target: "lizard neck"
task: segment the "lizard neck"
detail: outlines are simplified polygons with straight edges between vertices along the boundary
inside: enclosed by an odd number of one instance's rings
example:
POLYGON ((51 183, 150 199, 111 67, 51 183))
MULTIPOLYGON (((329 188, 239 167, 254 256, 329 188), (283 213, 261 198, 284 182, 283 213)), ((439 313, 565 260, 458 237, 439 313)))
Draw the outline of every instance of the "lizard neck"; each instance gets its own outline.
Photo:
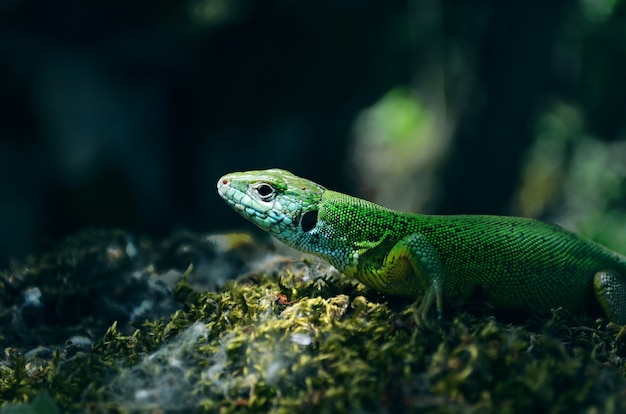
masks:
POLYGON ((317 219, 315 225, 308 231, 298 228, 297 234, 288 241, 282 240, 295 248, 318 256, 329 262, 340 271, 349 276, 356 271, 360 255, 372 247, 378 246, 387 233, 384 231, 394 228, 390 224, 399 213, 371 202, 326 189, 317 206, 317 219), (387 221, 388 227, 378 225, 387 221))

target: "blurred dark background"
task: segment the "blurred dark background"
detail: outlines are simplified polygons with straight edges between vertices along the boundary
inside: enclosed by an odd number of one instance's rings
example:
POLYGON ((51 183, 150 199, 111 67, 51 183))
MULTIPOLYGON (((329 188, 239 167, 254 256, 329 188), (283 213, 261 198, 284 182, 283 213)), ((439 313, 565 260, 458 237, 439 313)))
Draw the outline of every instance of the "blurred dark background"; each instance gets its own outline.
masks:
POLYGON ((483 213, 527 215, 552 220, 600 239, 618 250, 626 251, 626 74, 626 1, 613 0, 498 1, 420 0, 407 1, 357 0, 325 2, 266 0, 96 1, 60 1, 0 0, 0 268, 45 248, 61 238, 86 227, 115 227, 153 236, 167 235, 178 229, 213 232, 251 227, 221 202, 214 188, 219 177, 229 171, 282 167, 332 188, 406 210, 439 213, 483 213))

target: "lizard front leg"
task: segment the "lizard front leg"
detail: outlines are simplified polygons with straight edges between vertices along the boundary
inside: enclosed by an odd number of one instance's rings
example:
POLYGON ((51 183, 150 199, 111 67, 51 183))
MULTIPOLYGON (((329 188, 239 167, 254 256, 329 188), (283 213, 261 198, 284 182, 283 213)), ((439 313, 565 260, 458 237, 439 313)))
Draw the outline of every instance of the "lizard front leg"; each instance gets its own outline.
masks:
POLYGON ((384 293, 414 297, 422 297, 422 301, 418 310, 418 318, 422 321, 426 321, 428 312, 434 301, 440 317, 442 312, 442 301, 444 281, 446 276, 437 251, 429 241, 419 234, 411 234, 398 241, 387 254, 380 266, 366 262, 356 276, 363 283, 384 293))
POLYGON ((626 281, 624 276, 612 270, 598 271, 594 276, 594 291, 596 299, 601 306, 609 320, 614 322, 619 325, 626 325, 626 281))

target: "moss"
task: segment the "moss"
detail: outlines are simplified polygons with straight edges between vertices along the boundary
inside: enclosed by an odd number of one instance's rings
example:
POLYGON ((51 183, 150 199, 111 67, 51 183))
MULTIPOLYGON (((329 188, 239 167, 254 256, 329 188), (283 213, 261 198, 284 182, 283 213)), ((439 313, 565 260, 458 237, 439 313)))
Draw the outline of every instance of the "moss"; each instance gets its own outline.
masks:
POLYGON ((181 305, 167 317, 137 323, 134 331, 120 332, 116 322, 91 347, 70 353, 59 348, 49 359, 28 358, 8 347, 0 366, 0 399, 5 405, 0 413, 13 412, 16 403, 33 405, 44 391, 62 411, 123 412, 154 409, 205 412, 388 412, 408 410, 434 412, 615 412, 626 409, 622 341, 601 322, 561 315, 559 311, 546 320, 532 315, 518 323, 507 323, 501 316, 471 311, 472 306, 448 309, 445 317, 426 327, 416 325, 416 302, 382 296, 338 275, 325 264, 310 258, 277 256, 271 250, 248 274, 213 291, 196 290, 189 282, 208 269, 194 264, 171 292, 181 305))

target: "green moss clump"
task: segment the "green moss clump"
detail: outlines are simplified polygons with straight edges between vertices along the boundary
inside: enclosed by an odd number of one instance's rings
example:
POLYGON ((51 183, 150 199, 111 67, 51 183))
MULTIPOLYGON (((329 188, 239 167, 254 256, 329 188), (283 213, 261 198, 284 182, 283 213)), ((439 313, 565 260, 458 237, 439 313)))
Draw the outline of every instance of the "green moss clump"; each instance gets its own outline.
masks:
POLYGON ((387 412, 411 410, 433 412, 614 412, 626 409, 622 340, 601 327, 577 326, 578 320, 555 317, 536 326, 534 319, 518 324, 497 322, 495 318, 459 310, 426 327, 416 325, 417 302, 382 296, 336 273, 330 267, 311 258, 293 259, 276 256, 262 268, 216 291, 202 292, 193 289, 184 278, 173 293, 184 305, 167 319, 143 322, 132 334, 122 334, 114 324, 89 351, 68 356, 57 352, 51 360, 41 364, 7 352, 1 365, 0 401, 29 403, 44 390, 64 411, 126 411, 151 410, 202 412, 387 412))

